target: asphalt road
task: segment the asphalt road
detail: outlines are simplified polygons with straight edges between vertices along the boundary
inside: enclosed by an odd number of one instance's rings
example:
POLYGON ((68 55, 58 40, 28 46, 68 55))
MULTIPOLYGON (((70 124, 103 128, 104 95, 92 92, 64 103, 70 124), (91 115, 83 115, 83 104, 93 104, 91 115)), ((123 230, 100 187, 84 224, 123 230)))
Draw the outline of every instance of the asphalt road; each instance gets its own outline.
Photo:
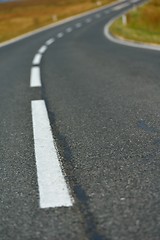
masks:
POLYGON ((117 10, 110 7, 110 11, 100 10, 98 15, 94 13, 71 21, 0 48, 0 155, 0 240, 127 240, 160 240, 160 234, 160 104, 160 53, 155 51, 124 46, 113 43, 106 39, 103 32, 104 25, 113 17, 120 13, 125 7, 117 10), (63 207, 39 208, 39 195, 34 143, 31 104, 32 100, 44 100, 46 105, 53 134, 65 174, 65 179, 72 195, 73 207, 63 207), (40 64, 42 87, 30 87, 30 76, 33 58, 41 46, 50 38, 55 40, 43 54, 40 64), (73 30, 67 33, 68 28, 73 30))

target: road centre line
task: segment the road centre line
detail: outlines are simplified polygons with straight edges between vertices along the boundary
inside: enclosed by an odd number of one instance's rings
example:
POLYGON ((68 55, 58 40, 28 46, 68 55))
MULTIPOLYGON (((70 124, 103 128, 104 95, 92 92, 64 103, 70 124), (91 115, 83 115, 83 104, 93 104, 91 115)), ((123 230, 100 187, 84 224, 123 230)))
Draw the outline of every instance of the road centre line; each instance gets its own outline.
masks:
POLYGON ((90 18, 88 18, 85 20, 87 24, 88 23, 89 23, 93 20, 90 18))
POLYGON ((0 48, 10 44, 12 44, 16 42, 20 41, 24 39, 47 30, 54 28, 58 26, 60 26, 66 23, 68 23, 74 20, 81 19, 79 18, 85 17, 89 15, 111 7, 117 5, 117 2, 113 2, 115 3, 111 3, 105 6, 98 7, 97 9, 90 10, 83 13, 78 14, 59 21, 55 23, 50 24, 44 27, 42 27, 36 30, 31 31, 27 33, 23 34, 18 37, 16 37, 10 40, 6 41, 5 42, 0 44, 0 48))
POLYGON ((140 1, 139 0, 132 0, 131 3, 135 3, 140 1))
POLYGON ((47 46, 43 45, 39 50, 38 52, 41 54, 42 54, 47 50, 47 46))
POLYGON ((61 38, 65 35, 61 32, 57 34, 58 39, 59 38, 61 38))
POLYGON ((105 13, 105 14, 109 14, 110 12, 110 10, 106 10, 105 13))
POLYGON ((33 129, 34 138, 35 152, 36 163, 37 169, 38 184, 39 190, 39 200, 40 208, 52 208, 66 206, 64 207, 69 207, 73 205, 73 200, 69 193, 69 189, 65 181, 61 167, 61 163, 59 162, 57 148, 53 138, 50 125, 47 111, 46 106, 44 100, 36 100, 31 102, 32 115, 33 129))
POLYGON ((130 5, 128 3, 124 3, 124 4, 117 6, 114 7, 113 10, 116 11, 128 6, 130 5))
POLYGON ((46 41, 46 45, 48 46, 55 42, 55 40, 56 39, 52 38, 46 41))
POLYGON ((32 62, 33 65, 39 65, 41 61, 42 55, 39 53, 37 53, 34 57, 33 61, 32 62))
POLYGON ((111 14, 113 12, 113 8, 111 8, 110 11, 111 14))
MULTIPOLYGON (((56 144, 53 138, 46 107, 44 100, 36 100, 31 102, 32 116, 35 153, 37 172, 39 192, 39 200, 40 208, 52 208, 66 206, 64 207, 69 207, 73 205, 73 199, 70 195, 69 187, 68 187, 63 174, 61 163, 58 158, 59 154, 57 149, 56 144)), ((32 87, 41 87, 40 68, 36 66, 31 68, 30 85, 32 87)), ((48 46, 52 44, 56 40, 53 38, 46 41, 45 43, 47 46, 42 46, 38 52, 35 56, 33 60, 33 65, 37 65, 41 63, 42 54, 46 51, 48 46)), ((62 38, 64 35, 63 31, 57 34, 57 38, 62 38)), ((72 27, 68 27, 65 31, 68 33, 72 31, 72 27)), ((87 18, 85 23, 89 23, 93 20, 91 18, 87 18)), ((82 26, 82 23, 74 24, 77 28, 82 26)), ((100 18, 101 14, 98 13, 96 18, 100 18)), ((107 11, 107 13, 112 10, 107 11)), ((126 4, 127 6, 130 4, 126 4)))
POLYGON ((36 66, 35 66, 31 68, 30 83, 30 87, 41 87, 42 86, 41 81, 40 72, 40 68, 36 66))
POLYGON ((94 16, 97 18, 100 18, 101 16, 102 15, 98 13, 94 16))
POLYGON ((82 23, 79 23, 75 24, 76 28, 80 28, 82 25, 82 23))
POLYGON ((70 27, 66 29, 67 34, 68 33, 72 32, 72 28, 70 27))

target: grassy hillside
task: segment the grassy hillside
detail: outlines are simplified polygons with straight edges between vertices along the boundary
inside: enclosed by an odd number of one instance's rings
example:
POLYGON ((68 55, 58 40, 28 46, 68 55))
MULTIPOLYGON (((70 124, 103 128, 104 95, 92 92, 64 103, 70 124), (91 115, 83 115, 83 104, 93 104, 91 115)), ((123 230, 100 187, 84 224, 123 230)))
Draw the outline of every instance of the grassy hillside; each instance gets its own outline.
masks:
POLYGON ((151 0, 150 2, 142 7, 139 8, 132 11, 126 15, 127 19, 127 24, 124 26, 122 23, 122 18, 119 19, 112 25, 110 31, 111 29, 112 34, 123 38, 130 39, 137 41, 141 41, 143 42, 156 44, 160 44, 160 0, 151 0))
MULTIPOLYGON (((22 0, 20 1, 0 4, 0 42, 10 39, 19 35, 40 27, 54 22, 57 20, 59 20, 85 11, 97 7, 97 0, 22 0)), ((113 0, 101 0, 102 5, 113 2, 113 0)))

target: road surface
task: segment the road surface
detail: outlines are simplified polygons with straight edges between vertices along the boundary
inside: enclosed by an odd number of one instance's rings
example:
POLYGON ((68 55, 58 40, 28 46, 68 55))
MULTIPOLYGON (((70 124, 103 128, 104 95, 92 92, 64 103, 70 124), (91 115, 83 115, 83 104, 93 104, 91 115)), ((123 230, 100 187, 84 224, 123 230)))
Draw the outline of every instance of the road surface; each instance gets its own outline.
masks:
POLYGON ((117 5, 91 13, 50 29, 38 33, 0 48, 0 111, 1 115, 0 128, 0 180, 0 240, 131 240, 160 240, 160 112, 160 53, 156 51, 119 45, 108 40, 104 35, 104 27, 107 22, 118 14, 138 3, 128 2, 118 2, 117 5))

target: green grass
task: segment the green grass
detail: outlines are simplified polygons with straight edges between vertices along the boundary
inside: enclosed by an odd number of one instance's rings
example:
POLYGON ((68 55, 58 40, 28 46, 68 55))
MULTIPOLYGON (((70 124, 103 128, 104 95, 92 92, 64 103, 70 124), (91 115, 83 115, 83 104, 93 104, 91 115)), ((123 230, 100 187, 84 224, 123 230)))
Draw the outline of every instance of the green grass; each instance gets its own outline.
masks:
POLYGON ((120 18, 114 22, 110 29, 111 33, 116 36, 120 38, 142 42, 154 44, 160 44, 160 0, 152 0, 152 1, 144 6, 139 8, 132 11, 126 15, 127 19, 127 25, 123 25, 122 20, 122 18, 120 18))

